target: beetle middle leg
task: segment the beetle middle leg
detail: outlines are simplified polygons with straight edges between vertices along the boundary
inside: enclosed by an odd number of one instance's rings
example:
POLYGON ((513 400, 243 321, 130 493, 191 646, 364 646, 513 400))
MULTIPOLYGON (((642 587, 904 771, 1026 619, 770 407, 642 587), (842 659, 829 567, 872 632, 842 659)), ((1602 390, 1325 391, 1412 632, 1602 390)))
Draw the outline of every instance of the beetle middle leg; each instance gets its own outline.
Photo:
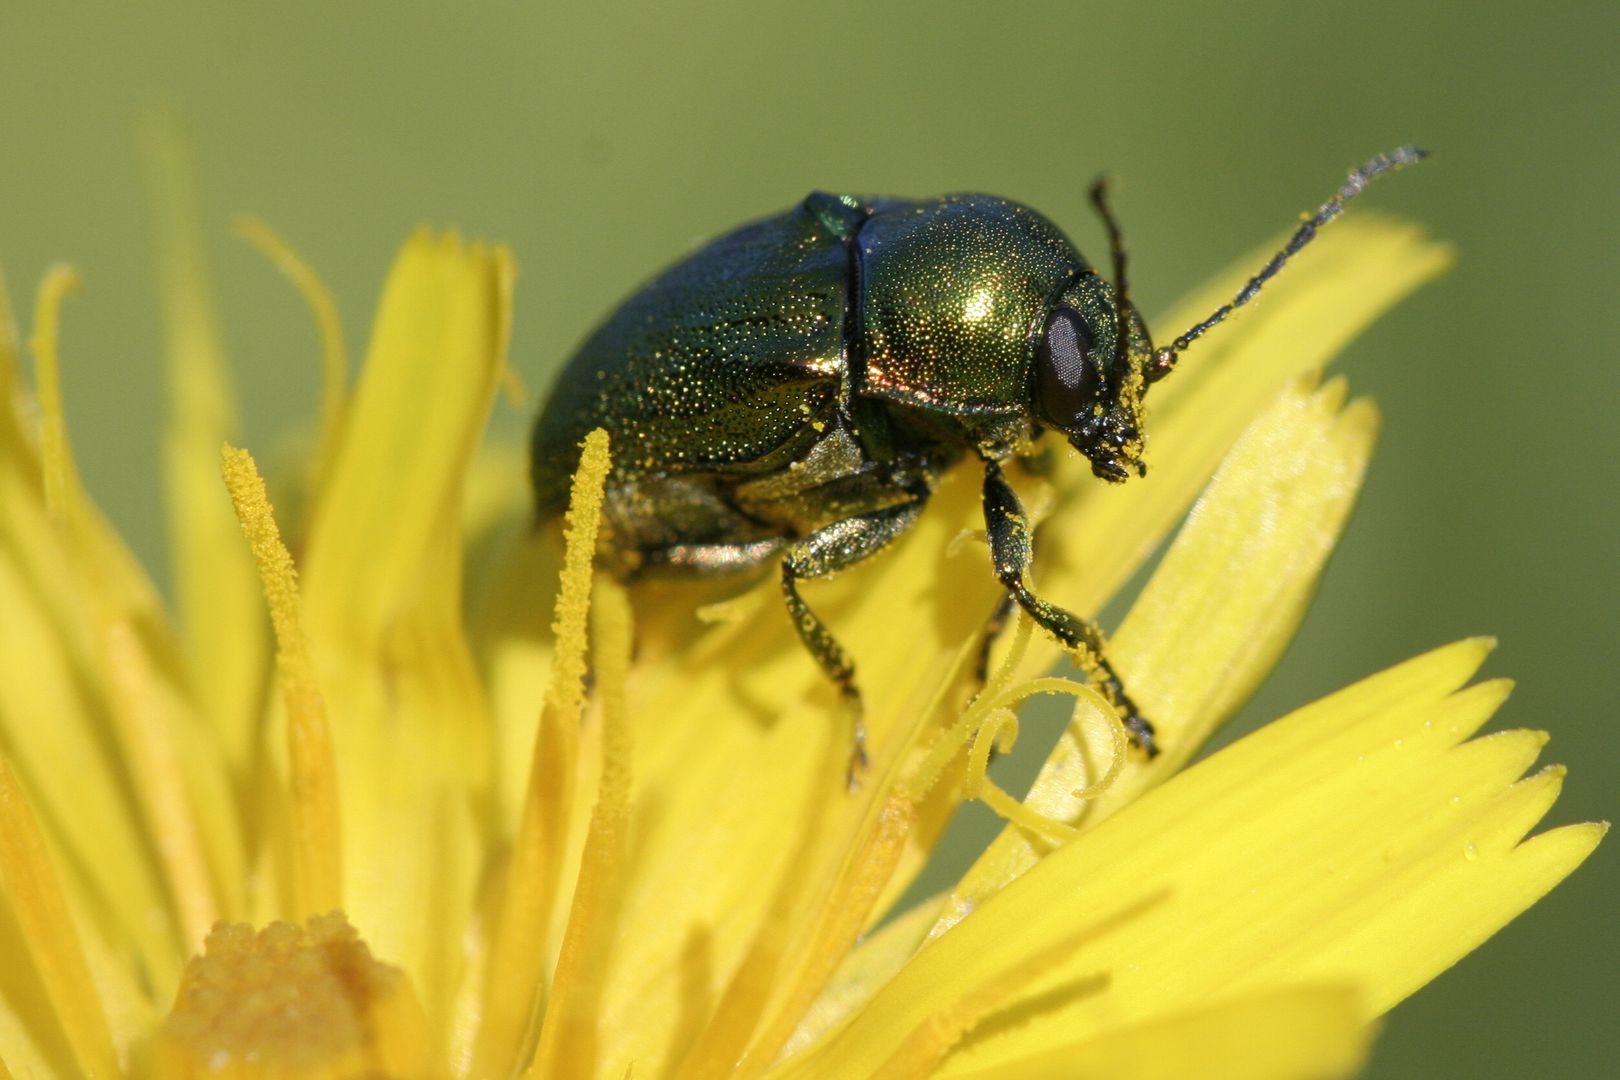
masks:
POLYGON ((1035 596, 1027 586, 1026 575, 1032 560, 1030 531, 1025 511, 997 462, 986 460, 983 493, 984 516, 995 574, 1014 600, 1038 623, 1067 647, 1079 653, 1089 680, 1119 711, 1132 740, 1151 757, 1159 752, 1153 727, 1127 693, 1120 678, 1106 656, 1104 638, 1098 626, 1035 596))
POLYGON ((796 583, 799 578, 824 577, 851 566, 882 549, 908 529, 916 520, 924 504, 919 500, 860 514, 825 526, 788 546, 782 565, 782 589, 786 606, 802 641, 838 689, 853 719, 853 741, 848 774, 852 785, 866 764, 865 733, 860 696, 856 687, 854 665, 849 656, 799 594, 796 583))

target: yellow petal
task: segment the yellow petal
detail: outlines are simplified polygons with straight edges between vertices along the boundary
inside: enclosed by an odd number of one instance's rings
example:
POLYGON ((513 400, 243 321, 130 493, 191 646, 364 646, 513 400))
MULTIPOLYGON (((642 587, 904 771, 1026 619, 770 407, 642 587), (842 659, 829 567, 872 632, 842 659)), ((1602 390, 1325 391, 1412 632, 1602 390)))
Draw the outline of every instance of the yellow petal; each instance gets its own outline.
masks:
POLYGON ((7 562, 15 566, 28 603, 17 605, 20 622, 36 614, 55 626, 26 643, 36 646, 40 669, 19 674, 18 697, 23 704, 63 703, 60 723, 44 724, 24 710, 5 712, 19 766, 35 785, 43 806, 72 806, 59 818, 76 831, 81 804, 89 817, 101 809, 144 831, 128 851, 107 854, 110 833, 84 833, 74 861, 93 883, 96 903, 141 953, 148 977, 157 987, 170 988, 178 956, 156 911, 166 909, 181 940, 198 941, 216 914, 236 910, 241 900, 243 852, 227 775, 214 732, 198 721, 181 674, 177 650, 155 589, 87 497, 79 483, 64 423, 58 376, 57 331, 60 302, 76 281, 71 271, 57 269, 42 284, 34 337, 41 413, 38 459, 21 439, 3 450, 10 469, 37 463, 44 480, 33 485, 12 473, 14 500, 7 500, 7 562), (91 747, 123 758, 105 765, 128 778, 97 787, 95 767, 83 774, 62 770, 62 762, 93 755, 91 747), (153 906, 130 909, 130 897, 147 889, 147 874, 157 877, 165 894, 153 906), (153 867, 134 869, 125 855, 153 859, 153 867), (67 752, 60 758, 45 752, 47 743, 67 752), (116 805, 127 794, 132 804, 116 805))
POLYGON ((143 858, 143 844, 120 794, 115 766, 101 751, 96 712, 80 688, 94 679, 93 644, 79 619, 74 568, 45 512, 42 473, 32 421, 24 425, 24 414, 33 410, 20 379, 20 354, 8 293, 0 281, 0 452, 0 610, 5 612, 5 647, 0 649, 0 717, 14 766, 25 776, 44 779, 60 775, 78 778, 76 789, 50 782, 34 788, 45 815, 56 823, 58 839, 71 853, 99 852, 97 879, 115 885, 128 907, 148 910, 161 904, 161 889, 143 858))
MULTIPOLYGON (((1311 379, 1286 390, 1251 424, 1193 508, 1183 529, 1112 642, 1121 664, 1133 672, 1132 690, 1152 704, 1164 731, 1161 776, 1183 767, 1212 732, 1249 697, 1291 639, 1359 493, 1378 430, 1378 412, 1365 398, 1344 406, 1345 384, 1338 379, 1315 391, 1311 379)), ((1130 782, 1115 787, 1089 807, 1098 818, 1133 797, 1130 782)))
POLYGON ((1597 841, 1593 826, 1560 828, 1522 846, 1516 843, 1550 803, 1553 781, 1512 782, 1534 756, 1539 739, 1512 732, 1456 746, 1494 712, 1504 690, 1492 682, 1454 693, 1486 655, 1486 643, 1463 642, 1408 662, 1295 712, 1180 775, 1053 853, 921 951, 840 1036, 851 1072, 876 1067, 904 1034, 967 988, 995 978, 1012 957, 1047 955, 1072 935, 1077 912, 1114 913, 1108 930, 1066 951, 1057 969, 1026 990, 1024 1023, 974 1031, 948 1062, 948 1074, 1001 1065, 1115 1028, 1217 1000, 1234 992, 1258 992, 1300 981, 1345 980, 1364 987, 1371 1007, 1380 1010, 1441 970, 1573 869, 1597 841), (1062 994, 1089 979, 1104 980, 1099 992, 1062 994), (1442 910, 1462 928, 1454 933, 1435 924, 1442 910))
POLYGON ((946 896, 940 895, 916 905, 904 913, 886 922, 851 951, 805 1018, 784 1051, 784 1057, 791 1058, 817 1042, 865 1004, 915 952, 925 939, 946 896))
POLYGON ((269 641, 257 580, 215 465, 219 445, 237 436, 236 404, 217 318, 198 215, 199 199, 186 143, 171 118, 149 117, 142 127, 142 149, 155 224, 154 235, 163 325, 167 400, 163 438, 167 521, 177 616, 186 651, 187 672, 202 714, 215 729, 230 763, 240 777, 250 766, 260 728, 269 641))
POLYGON ((343 802, 344 900, 354 923, 379 952, 409 970, 430 1016, 447 1021, 464 962, 462 942, 443 928, 467 922, 483 845, 479 815, 487 791, 488 709, 462 631, 460 513, 466 472, 504 362, 513 270, 507 251, 420 231, 404 245, 391 271, 375 321, 363 373, 345 413, 334 456, 314 498, 302 569, 304 624, 333 735, 343 802))
MULTIPOLYGON (((28 956, 7 952, 6 968, 20 968, 31 961, 44 997, 32 1003, 36 1012, 45 1004, 67 1040, 75 1065, 87 1075, 115 1076, 118 1066, 106 1020, 62 892, 32 810, 5 758, 0 756, 0 884, 28 956)), ((9 972, 7 982, 23 974, 20 969, 9 972)))
POLYGON ((67 854, 65 888, 82 892, 97 924, 131 946, 141 964, 170 986, 178 968, 175 930, 166 920, 150 920, 143 913, 164 910, 168 902, 136 814, 127 799, 99 691, 85 692, 98 684, 100 669, 77 589, 78 571, 45 512, 38 461, 19 431, 0 422, 0 558, 0 609, 5 612, 4 648, 0 648, 0 722, 14 766, 30 786, 42 816, 67 854))
POLYGON ((1287 989, 1238 998, 1125 1027, 1036 1056, 961 1075, 972 1080, 1184 1080, 1319 1080, 1352 1075, 1362 1066, 1373 1029, 1359 995, 1352 987, 1330 985, 1287 989))
MULTIPOLYGON (((84 1072, 74 1048, 55 1014, 55 1007, 30 956, 37 950, 62 951, 73 943, 45 943, 33 938, 42 931, 36 911, 20 919, 16 910, 19 895, 30 890, 25 886, 12 895, 8 887, 0 888, 0 956, 7 960, 0 964, 0 1056, 15 1075, 23 1077, 77 1076, 84 1072)), ((88 1006, 102 1013, 115 1052, 121 1055, 147 1038, 161 1013, 151 1000, 152 988, 144 979, 145 973, 136 970, 126 944, 110 948, 95 924, 80 916, 88 907, 82 902, 83 890, 73 884, 73 870, 55 849, 50 859, 78 936, 77 942, 96 998, 88 1006)), ((35 821, 43 833, 45 822, 35 821)))

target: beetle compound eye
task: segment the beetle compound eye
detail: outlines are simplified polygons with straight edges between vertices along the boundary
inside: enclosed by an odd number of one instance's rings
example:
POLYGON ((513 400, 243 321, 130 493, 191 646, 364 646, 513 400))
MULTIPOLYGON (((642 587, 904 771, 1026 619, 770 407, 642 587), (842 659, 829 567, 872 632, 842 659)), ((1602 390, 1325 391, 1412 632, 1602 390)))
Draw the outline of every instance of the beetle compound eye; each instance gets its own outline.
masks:
POLYGON ((1062 307, 1052 312, 1047 321, 1037 353, 1039 404, 1047 419, 1060 427, 1071 427, 1097 403, 1102 388, 1100 370, 1091 357, 1092 335, 1085 321, 1073 309, 1062 307))

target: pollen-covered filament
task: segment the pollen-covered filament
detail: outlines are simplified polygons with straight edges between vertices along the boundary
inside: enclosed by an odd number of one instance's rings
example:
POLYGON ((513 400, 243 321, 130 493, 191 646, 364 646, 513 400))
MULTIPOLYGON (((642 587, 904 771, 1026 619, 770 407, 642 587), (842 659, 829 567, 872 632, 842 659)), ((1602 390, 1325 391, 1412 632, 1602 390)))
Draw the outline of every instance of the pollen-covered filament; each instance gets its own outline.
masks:
POLYGON ((1075 798, 1084 800, 1098 797, 1113 784, 1126 760, 1128 737, 1116 711, 1091 687, 1064 679, 1042 678, 1018 686, 998 696, 996 704, 982 710, 976 706, 969 711, 977 716, 977 725, 973 730, 964 785, 964 797, 979 799, 1005 820, 1060 842, 1074 838, 1078 830, 1064 821, 1038 813, 1003 790, 987 776, 991 748, 1006 754, 1014 747, 1020 728, 1012 705, 1038 693, 1068 693, 1077 699, 1076 719, 1084 713, 1103 718, 1113 736, 1113 746, 1107 767, 1093 782, 1071 793, 1075 798), (1082 702, 1091 708, 1078 707, 1082 702))
POLYGON ((1102 718, 1112 733, 1112 752, 1106 769, 1091 783, 1071 793, 1077 799, 1092 799, 1106 791, 1118 776, 1127 757, 1128 736, 1116 710, 1092 687, 1065 679, 1045 677, 1010 686, 1011 673, 1016 669, 1028 644, 1033 622, 1020 614, 1008 656, 960 718, 953 731, 940 741, 941 749, 956 750, 965 742, 969 750, 963 787, 964 797, 980 800, 1007 821, 1057 841, 1066 841, 1076 836, 1076 829, 1066 822, 1036 812, 994 783, 987 774, 991 749, 1004 753, 1012 751, 1020 730, 1015 707, 1029 697, 1042 693, 1069 694, 1076 698, 1075 723, 1084 715, 1102 718))

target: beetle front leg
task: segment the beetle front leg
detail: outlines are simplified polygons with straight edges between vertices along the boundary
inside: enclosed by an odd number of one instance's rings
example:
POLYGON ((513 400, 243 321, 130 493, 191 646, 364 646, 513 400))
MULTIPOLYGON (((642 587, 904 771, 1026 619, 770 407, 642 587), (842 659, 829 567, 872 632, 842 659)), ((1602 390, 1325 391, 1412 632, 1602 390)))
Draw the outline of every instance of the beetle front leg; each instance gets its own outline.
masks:
POLYGON ((860 696, 855 684, 855 668, 849 656, 799 594, 795 582, 800 578, 825 577, 850 566, 881 550, 912 525, 922 509, 921 500, 863 514, 827 525, 789 546, 782 562, 782 589, 786 606, 804 644, 839 690, 852 717, 853 729, 849 779, 852 786, 867 762, 863 716, 860 696))
POLYGON ((1118 710, 1134 742, 1151 757, 1159 753, 1153 727, 1125 691, 1123 683, 1106 656, 1104 638, 1098 626, 1035 596, 1027 586, 1026 575, 1032 560, 1030 532, 1024 509, 997 462, 986 460, 983 493, 984 516, 995 574, 1011 595, 1036 622, 1077 654, 1089 680, 1118 710))

